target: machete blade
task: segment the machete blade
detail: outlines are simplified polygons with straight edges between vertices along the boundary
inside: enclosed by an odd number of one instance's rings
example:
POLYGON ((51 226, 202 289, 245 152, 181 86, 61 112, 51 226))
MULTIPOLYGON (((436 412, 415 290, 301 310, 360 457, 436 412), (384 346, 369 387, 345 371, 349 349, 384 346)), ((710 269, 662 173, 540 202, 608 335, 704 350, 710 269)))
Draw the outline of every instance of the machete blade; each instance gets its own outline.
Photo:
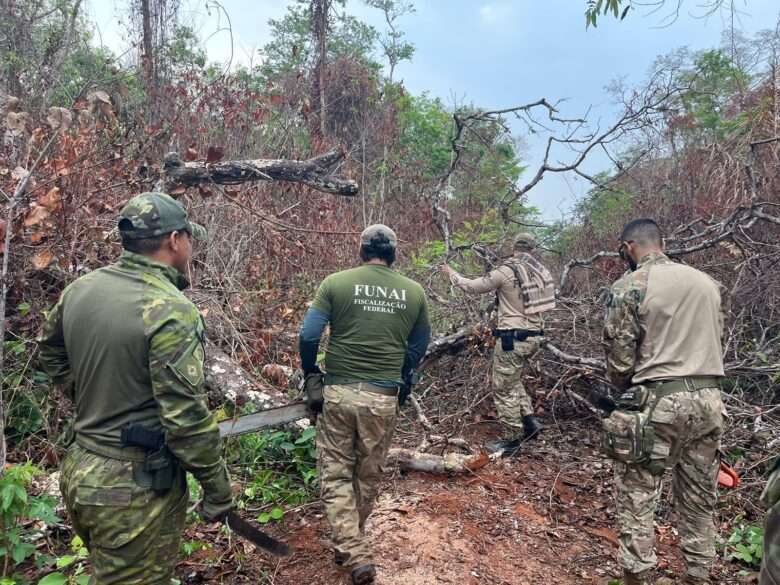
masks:
POLYGON ((263 428, 283 425, 301 419, 309 417, 310 413, 304 400, 286 405, 265 410, 255 413, 219 422, 220 436, 222 438, 253 432, 263 428))
POLYGON ((234 532, 258 546, 278 556, 286 556, 290 555, 290 549, 288 545, 274 538, 260 530, 252 524, 241 518, 236 512, 232 511, 226 516, 225 524, 234 532))

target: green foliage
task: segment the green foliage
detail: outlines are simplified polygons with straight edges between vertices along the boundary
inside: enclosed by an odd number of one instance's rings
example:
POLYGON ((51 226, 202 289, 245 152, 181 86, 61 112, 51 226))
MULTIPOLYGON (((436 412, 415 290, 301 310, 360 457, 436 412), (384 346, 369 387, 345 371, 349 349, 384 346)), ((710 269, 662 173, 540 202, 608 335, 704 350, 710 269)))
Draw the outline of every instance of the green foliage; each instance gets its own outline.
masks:
POLYGON ((400 137, 399 144, 401 155, 401 167, 415 168, 415 174, 419 174, 426 180, 430 180, 444 173, 450 164, 452 154, 451 145, 454 130, 451 116, 439 98, 430 98, 426 93, 418 97, 407 94, 400 96, 397 102, 400 137))
MULTIPOLYGON (((313 40, 309 2, 300 0, 291 5, 282 19, 270 19, 271 41, 264 46, 260 52, 264 59, 261 69, 264 76, 269 79, 277 79, 287 74, 312 66, 317 58, 317 52, 313 40)), ((372 58, 378 38, 378 33, 373 27, 346 13, 332 8, 327 42, 328 60, 332 62, 339 57, 348 56, 377 71, 381 68, 372 58)))
POLYGON ((186 540, 182 541, 180 549, 182 554, 187 557, 191 556, 197 552, 210 549, 213 546, 209 543, 204 541, 196 540, 186 540))
MULTIPOLYGON (((633 195, 618 185, 611 185, 607 188, 595 187, 575 206, 575 213, 589 230, 589 233, 601 240, 613 240, 619 237, 617 233, 621 228, 627 217, 631 214, 634 203, 633 195)), ((602 184, 606 184, 611 178, 607 173, 600 173, 594 178, 602 184)))
POLYGON ((682 96, 682 104, 685 112, 695 120, 697 129, 703 130, 706 137, 713 139, 721 139, 743 128, 749 120, 749 112, 730 113, 729 108, 734 105, 734 96, 749 84, 749 75, 734 64, 730 58, 721 50, 714 50, 701 53, 695 59, 692 67, 683 73, 681 80, 692 88, 682 96))
POLYGON ((611 13, 613 17, 623 20, 625 18, 632 7, 630 1, 618 0, 588 0, 585 14, 586 18, 586 28, 592 26, 597 27, 598 18, 602 15, 607 15, 611 13))
POLYGON ((764 535, 762 527, 739 523, 733 530, 725 545, 724 558, 727 560, 735 560, 740 561, 752 567, 756 568, 760 567, 763 554, 763 539, 764 535))
POLYGON ((60 570, 47 575, 38 581, 38 585, 88 585, 90 577, 84 573, 85 569, 84 562, 88 556, 88 551, 83 542, 77 535, 71 540, 70 547, 72 554, 65 555, 56 559, 55 566, 60 570), (61 570, 71 568, 66 574, 61 570))
POLYGON ((413 4, 404 0, 364 0, 367 5, 382 11, 388 24, 388 30, 384 37, 380 38, 379 42, 390 67, 390 77, 392 81, 392 73, 397 65, 403 61, 410 61, 414 54, 415 49, 414 45, 403 40, 405 35, 397 27, 396 21, 401 17, 415 12, 413 4))
POLYGON ((191 27, 180 25, 176 25, 167 44, 163 49, 163 56, 172 66, 174 73, 180 74, 190 69, 196 69, 205 67, 207 60, 207 54, 199 44, 199 39, 191 27))
POLYGON ((296 436, 290 431, 272 431, 242 435, 228 449, 228 457, 233 467, 238 469, 241 476, 245 477, 245 484, 241 505, 259 504, 264 507, 271 507, 269 511, 264 512, 257 518, 261 522, 279 521, 283 516, 285 506, 297 506, 309 500, 313 496, 316 477, 315 427, 308 427, 296 436))
MULTIPOLYGON (((18 565, 34 554, 36 549, 31 540, 32 529, 26 527, 24 520, 37 520, 50 524, 61 521, 54 512, 57 500, 50 496, 32 496, 28 492, 34 477, 42 472, 30 463, 8 467, 0 478, 0 559, 3 567, 10 569, 18 565)), ((2 576, 9 576, 6 571, 2 576)))

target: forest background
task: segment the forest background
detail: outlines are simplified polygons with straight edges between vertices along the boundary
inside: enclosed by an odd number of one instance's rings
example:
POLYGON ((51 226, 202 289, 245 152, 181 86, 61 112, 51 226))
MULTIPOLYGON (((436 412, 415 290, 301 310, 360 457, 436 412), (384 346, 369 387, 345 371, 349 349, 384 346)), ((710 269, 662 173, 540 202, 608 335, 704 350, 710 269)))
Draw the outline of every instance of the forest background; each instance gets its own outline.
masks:
MULTIPOLYGON (((405 415, 400 442, 414 446, 434 426, 439 436, 467 437, 471 408, 484 403, 492 299, 466 298, 449 287, 436 268, 446 261, 474 276, 496 263, 495 250, 517 231, 534 231, 558 280, 559 306, 545 323, 550 341, 533 372, 538 408, 570 421, 598 421, 584 397, 603 382, 599 339, 603 291, 625 269, 615 253, 620 226, 635 216, 653 216, 663 225, 671 255, 706 271, 725 284, 730 312, 725 343, 730 417, 726 456, 745 477, 726 503, 726 554, 737 570, 750 570, 760 558, 760 477, 778 446, 780 370, 780 237, 780 130, 780 21, 766 21, 766 30, 741 31, 740 14, 749 14, 751 4, 717 1, 702 4, 596 0, 564 8, 585 15, 580 24, 593 38, 622 19, 645 20, 649 26, 670 27, 680 19, 714 17, 724 22, 723 42, 701 51, 671 46, 645 73, 617 70, 599 105, 609 113, 571 107, 561 96, 526 93, 513 104, 473 103, 456 93, 445 98, 408 90, 400 73, 415 62, 415 48, 403 31, 417 13, 407 0, 364 0, 359 6, 340 0, 295 0, 268 24, 269 41, 246 57, 216 64, 205 49, 214 33, 232 39, 234 14, 216 0, 196 3, 218 26, 205 32, 180 0, 131 0, 115 4, 121 38, 104 43, 84 0, 0 0, 0 109, 3 119, 0 158, 2 293, 0 300, 0 456, 0 570, 7 584, 46 577, 51 582, 75 582, 85 574, 84 547, 71 539, 40 474, 56 467, 69 408, 36 365, 36 336, 44 312, 68 282, 117 258, 120 248, 114 227, 118 210, 133 195, 165 184, 210 231, 209 243, 196 249, 191 296, 205 316, 213 349, 237 365, 252 388, 276 397, 293 396, 297 327, 318 283, 325 275, 356 264, 357 234, 370 222, 391 224, 401 239, 399 269, 424 285, 431 301, 435 332, 442 342, 422 379, 418 412, 405 415), (306 168, 304 180, 282 181, 259 172, 219 180, 212 170, 233 161, 306 160, 330 152, 326 165, 306 168), (203 167, 209 171, 186 185, 176 181, 164 160, 203 167), (549 185, 578 185, 562 214, 558 203, 548 204, 549 185), (356 181, 359 194, 324 188, 313 175, 356 181)), ((243 507, 264 523, 275 523, 312 500, 316 491, 312 432, 284 430, 251 436, 227 447, 243 507)), ((213 404, 222 417, 259 407, 250 395, 236 398, 216 381, 211 385, 213 404)), ((206 537, 186 540, 188 556, 211 546, 206 537)))

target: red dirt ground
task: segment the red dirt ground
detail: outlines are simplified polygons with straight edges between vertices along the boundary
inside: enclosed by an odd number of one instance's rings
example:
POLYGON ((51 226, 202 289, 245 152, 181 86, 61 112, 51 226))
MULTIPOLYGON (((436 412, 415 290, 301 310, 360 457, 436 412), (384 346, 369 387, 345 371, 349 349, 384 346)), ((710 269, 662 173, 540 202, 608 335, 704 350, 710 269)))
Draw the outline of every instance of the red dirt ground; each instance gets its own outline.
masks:
MULTIPOLYGON (((437 584, 480 585, 594 584, 605 585, 618 576, 616 557, 617 539, 612 501, 611 466, 600 456, 596 432, 569 425, 565 430, 551 425, 540 441, 529 444, 518 458, 491 463, 475 473, 454 477, 395 472, 389 479, 366 528, 376 554, 378 585, 426 585, 437 584)), ((350 583, 333 563, 327 528, 318 503, 299 512, 287 515, 283 523, 272 528, 274 534, 294 547, 294 555, 279 561, 242 543, 197 553, 179 566, 179 575, 183 583, 257 583, 279 585, 333 585, 350 583)), ((661 573, 679 571, 681 565, 672 513, 665 503, 657 521, 657 543, 661 573)), ((750 582, 750 578, 738 578, 739 566, 717 563, 713 583, 750 582)), ((480 425, 480 434, 493 432, 489 425, 480 425)))

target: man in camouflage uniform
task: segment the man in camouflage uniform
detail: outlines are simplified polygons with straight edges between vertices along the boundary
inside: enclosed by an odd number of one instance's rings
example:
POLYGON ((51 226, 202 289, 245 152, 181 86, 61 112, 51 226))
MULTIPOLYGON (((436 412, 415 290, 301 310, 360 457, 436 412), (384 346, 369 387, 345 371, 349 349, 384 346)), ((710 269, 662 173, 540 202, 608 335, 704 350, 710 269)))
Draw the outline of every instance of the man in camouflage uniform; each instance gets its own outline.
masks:
POLYGON ((672 489, 679 518, 678 528, 687 569, 684 583, 709 584, 709 570, 715 555, 714 513, 717 496, 718 453, 723 427, 723 407, 720 394, 720 379, 723 375, 721 336, 723 325, 719 284, 702 272, 670 260, 662 251, 662 235, 655 221, 641 218, 626 225, 621 236, 620 254, 632 267, 610 290, 603 336, 609 381, 624 394, 618 400, 619 409, 605 420, 606 441, 629 441, 615 461, 620 542, 619 556, 626 585, 651 583, 650 575, 657 561, 654 549, 654 516, 660 495, 664 470, 673 471, 672 489), (637 420, 643 430, 636 435, 637 420))
POLYGON ((490 451, 511 455, 517 453, 522 442, 539 434, 543 427, 534 414, 533 405, 523 381, 529 361, 540 349, 543 339, 543 321, 540 312, 531 312, 525 305, 516 273, 512 265, 520 262, 523 254, 530 254, 536 247, 534 235, 520 232, 512 241, 511 257, 484 277, 473 279, 465 278, 445 264, 442 269, 454 285, 470 294, 483 294, 495 291, 497 296, 498 314, 497 331, 513 331, 525 338, 513 340, 514 349, 503 350, 501 339, 497 339, 493 354, 492 367, 492 382, 495 404, 499 419, 506 431, 507 439, 489 442, 487 446, 490 451))
POLYGON ((218 426, 208 408, 204 386, 204 326, 198 310, 181 292, 188 284, 184 276, 192 253, 192 238, 205 239, 205 229, 189 221, 181 204, 162 193, 144 193, 134 198, 121 210, 118 228, 125 251, 117 263, 85 275, 66 288, 56 306, 49 312, 40 338, 40 358, 43 368, 75 404, 74 437, 61 468, 61 490, 75 530, 89 549, 94 585, 169 585, 173 576, 188 499, 185 471, 192 472, 203 488, 202 516, 207 520, 220 519, 233 507, 228 471, 220 453, 218 426), (146 462, 150 450, 122 442, 122 430, 131 425, 139 425, 154 437, 162 438, 171 456, 164 457, 162 470, 153 470, 146 462), (168 472, 166 486, 157 482, 168 472))
POLYGON ((315 411, 322 409, 317 421, 318 468, 322 499, 331 531, 336 563, 350 571, 353 585, 374 583, 376 573, 371 552, 365 537, 365 524, 376 498, 383 467, 393 435, 398 407, 411 389, 411 375, 426 351, 430 336, 426 299, 422 286, 390 269, 396 257, 397 237, 389 227, 377 223, 365 229, 361 236, 360 254, 363 266, 330 275, 321 283, 313 303, 305 317, 300 336, 301 366, 309 381, 321 376, 316 361, 321 336, 329 322, 330 336, 324 360, 324 405, 310 399, 315 411))
POLYGON ((772 473, 762 495, 762 502, 766 505, 768 510, 764 532, 764 552, 758 585, 780 585, 780 456, 778 456, 772 473))

